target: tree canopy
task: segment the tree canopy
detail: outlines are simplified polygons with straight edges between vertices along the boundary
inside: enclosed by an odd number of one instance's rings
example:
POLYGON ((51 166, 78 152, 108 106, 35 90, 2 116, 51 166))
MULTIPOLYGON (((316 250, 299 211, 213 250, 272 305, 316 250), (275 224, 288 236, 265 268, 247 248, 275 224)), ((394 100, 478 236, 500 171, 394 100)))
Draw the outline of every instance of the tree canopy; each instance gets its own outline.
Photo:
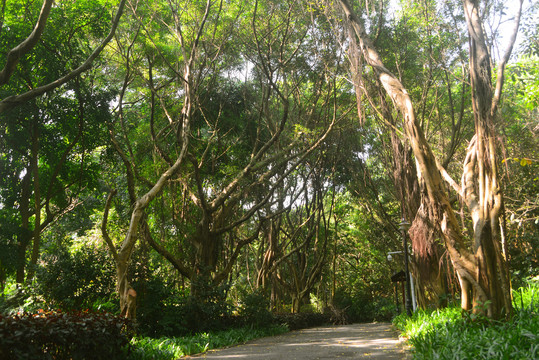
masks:
POLYGON ((344 310, 357 320, 389 315, 399 306, 390 277, 404 266, 403 256, 388 264, 386 254, 404 250, 398 225, 403 218, 410 223, 411 274, 419 307, 437 307, 459 298, 464 309, 496 318, 511 315, 511 286, 538 272, 539 188, 538 83, 537 4, 520 1, 389 1, 165 0, 36 1, 3 1, 0 16, 0 275, 2 289, 13 283, 35 285, 31 290, 50 306, 85 307, 107 306, 147 325, 159 318, 188 317, 186 308, 212 316, 259 294, 272 311, 344 310))

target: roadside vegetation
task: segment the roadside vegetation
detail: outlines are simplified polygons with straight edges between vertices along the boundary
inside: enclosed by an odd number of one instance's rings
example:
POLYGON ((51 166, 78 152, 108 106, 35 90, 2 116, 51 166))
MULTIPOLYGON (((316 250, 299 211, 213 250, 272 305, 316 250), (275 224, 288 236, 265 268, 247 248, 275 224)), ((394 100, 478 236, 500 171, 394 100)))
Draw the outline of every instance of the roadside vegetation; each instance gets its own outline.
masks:
POLYGON ((205 352, 212 349, 216 349, 243 343, 257 338, 282 334, 288 332, 288 328, 283 325, 275 325, 271 326, 255 328, 251 327, 244 327, 240 328, 208 333, 202 333, 190 336, 178 337, 165 337, 156 339, 148 337, 134 337, 131 341, 131 351, 129 355, 129 360, 170 360, 177 359, 182 356, 190 355, 205 352))
POLYGON ((539 273, 539 1, 472 0, 378 1, 354 0, 3 0, 0 9, 0 359, 87 359, 90 352, 97 358, 170 358, 277 332, 327 324, 390 321, 401 311, 406 268, 409 263, 419 309, 442 309, 460 296, 465 315, 455 308, 418 313, 410 320, 396 318, 419 355, 433 349, 435 356, 537 356, 537 332, 536 284, 510 295, 539 273), (498 321, 505 310, 514 314, 509 324, 498 321), (513 346, 523 346, 529 352, 519 353, 513 346))
MULTIPOLYGON (((182 356, 200 353, 213 349, 244 343, 253 339, 285 333, 292 330, 335 323, 335 317, 330 314, 304 308, 302 313, 272 313, 268 310, 269 302, 264 294, 257 292, 243 294, 237 303, 233 304, 223 299, 222 288, 210 289, 206 297, 214 300, 201 303, 195 302, 189 294, 159 291, 159 284, 153 284, 154 298, 140 304, 137 323, 118 315, 118 305, 106 299, 98 291, 84 294, 84 300, 76 301, 81 294, 75 297, 74 289, 69 289, 68 283, 53 285, 54 293, 44 292, 42 287, 31 286, 19 288, 11 283, 0 298, 0 359, 28 359, 44 357, 54 359, 87 359, 89 354, 94 354, 92 359, 152 359, 157 360, 176 359, 182 356), (168 295, 161 298, 157 294, 168 295), (85 310, 76 309, 77 305, 85 310)), ((99 282, 100 277, 96 275, 95 280, 99 282)))
POLYGON ((526 286, 514 291, 513 297, 514 307, 514 313, 509 321, 504 320, 498 321, 462 312, 458 305, 432 311, 421 310, 414 313, 411 318, 403 314, 396 317, 394 323, 411 346, 415 359, 539 359, 539 277, 536 277, 526 286))

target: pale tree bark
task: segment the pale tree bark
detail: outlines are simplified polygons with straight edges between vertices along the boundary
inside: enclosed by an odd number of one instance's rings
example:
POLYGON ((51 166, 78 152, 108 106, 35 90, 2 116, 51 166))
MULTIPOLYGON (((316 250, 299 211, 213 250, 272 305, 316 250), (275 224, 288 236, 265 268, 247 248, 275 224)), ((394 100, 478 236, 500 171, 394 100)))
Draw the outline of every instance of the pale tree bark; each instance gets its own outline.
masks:
MULTIPOLYGON (((190 127, 193 110, 193 100, 195 83, 193 69, 200 39, 211 9, 212 3, 208 0, 205 7, 205 11, 191 50, 187 53, 182 41, 182 49, 188 56, 183 69, 182 82, 184 89, 184 101, 180 117, 179 139, 181 143, 180 151, 175 161, 159 178, 153 185, 150 190, 134 202, 129 225, 126 235, 120 247, 116 249, 106 232, 106 218, 103 219, 102 228, 103 237, 111 249, 116 263, 117 291, 120 298, 120 304, 121 314, 133 320, 136 314, 136 292, 131 286, 128 275, 128 268, 130 264, 131 256, 138 238, 139 226, 144 217, 144 211, 153 199, 158 196, 171 177, 176 174, 186 158, 189 141, 190 127)), ((129 164, 129 160, 123 157, 124 162, 131 177, 132 184, 134 171, 129 164)), ((130 198, 134 192, 130 190, 130 198)), ((106 203, 109 208, 111 203, 106 203)))
MULTIPOLYGON (((485 43, 477 3, 464 0, 464 6, 471 39, 472 84, 475 88, 473 101, 476 124, 476 135, 471 145, 481 142, 476 154, 469 150, 464 173, 465 180, 462 192, 453 181, 449 182, 465 200, 470 208, 474 224, 474 246, 472 251, 464 239, 462 231, 449 201, 449 197, 443 186, 443 178, 450 178, 435 157, 416 118, 411 99, 401 82, 385 67, 364 28, 346 0, 339 0, 342 8, 360 42, 360 50, 367 64, 371 66, 383 87, 403 117, 403 124, 406 134, 410 141, 420 176, 429 202, 428 215, 432 222, 438 224, 453 265, 461 282, 463 308, 470 310, 471 306, 468 296, 471 288, 475 305, 482 305, 474 308, 475 312, 483 313, 491 317, 498 318, 511 311, 510 288, 507 267, 502 255, 501 243, 499 239, 500 227, 499 221, 502 204, 502 197, 497 178, 493 128, 493 120, 503 84, 503 69, 498 77, 496 96, 492 99, 490 76, 490 60, 485 43), (477 169, 479 176, 474 178, 474 172, 469 169, 477 169), (474 184, 473 180, 478 180, 478 184, 474 184)), ((505 64, 508 54, 502 62, 501 69, 505 64)), ((512 44, 507 52, 510 54, 512 44)), ((516 21, 518 25, 519 15, 516 21)))
POLYGON ((403 118, 403 125, 414 154, 418 173, 425 187, 424 191, 429 199, 428 214, 433 223, 439 224, 444 240, 454 266, 459 274, 474 281, 473 275, 475 267, 475 261, 463 238, 460 226, 450 204, 448 195, 443 187, 443 180, 440 172, 436 166, 437 162, 428 144, 422 129, 417 121, 411 99, 399 79, 385 67, 361 23, 346 0, 340 0, 341 6, 360 43, 360 50, 367 64, 371 66, 383 87, 392 100, 395 107, 400 111, 403 118))
POLYGON ((470 57, 470 72, 475 129, 475 135, 468 148, 462 179, 464 198, 470 211, 473 223, 474 235, 473 247, 477 265, 476 276, 479 285, 484 291, 473 291, 473 305, 484 309, 488 316, 495 317, 511 312, 511 289, 509 269, 504 255, 502 234, 503 220, 503 193, 499 178, 496 149, 497 147, 496 116, 504 81, 504 69, 512 51, 518 30, 523 0, 519 0, 519 7, 515 22, 515 26, 510 38, 508 47, 498 66, 496 86, 492 85, 491 65, 492 61, 488 46, 480 12, 480 2, 476 0, 463 0, 464 11, 469 35, 470 57))

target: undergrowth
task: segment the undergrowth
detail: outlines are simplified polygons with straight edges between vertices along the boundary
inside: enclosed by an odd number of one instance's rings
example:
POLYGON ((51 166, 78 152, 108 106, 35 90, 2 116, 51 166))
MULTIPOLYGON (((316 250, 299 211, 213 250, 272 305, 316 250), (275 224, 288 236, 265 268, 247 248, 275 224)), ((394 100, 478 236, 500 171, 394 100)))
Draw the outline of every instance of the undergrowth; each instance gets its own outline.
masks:
POLYGON ((277 335, 287 332, 288 328, 284 326, 271 326, 273 327, 257 328, 247 327, 216 332, 208 333, 202 333, 191 336, 154 339, 147 337, 136 337, 131 340, 131 347, 130 360, 168 360, 177 359, 182 356, 190 355, 205 352, 209 350, 228 346, 245 342, 260 337, 277 335))
POLYGON ((528 359, 539 359, 539 283, 531 281, 529 285, 514 292, 514 314, 510 320, 497 321, 462 313, 461 309, 455 307, 432 311, 418 311, 411 317, 400 315, 395 319, 394 323, 413 348, 414 359, 528 359))
POLYGON ((42 310, 36 314, 28 313, 22 313, 11 315, 0 315, 0 359, 10 360, 33 359, 55 359, 59 360, 68 359, 72 360, 83 359, 123 359, 125 350, 131 337, 130 324, 125 318, 108 313, 46 311, 42 310))

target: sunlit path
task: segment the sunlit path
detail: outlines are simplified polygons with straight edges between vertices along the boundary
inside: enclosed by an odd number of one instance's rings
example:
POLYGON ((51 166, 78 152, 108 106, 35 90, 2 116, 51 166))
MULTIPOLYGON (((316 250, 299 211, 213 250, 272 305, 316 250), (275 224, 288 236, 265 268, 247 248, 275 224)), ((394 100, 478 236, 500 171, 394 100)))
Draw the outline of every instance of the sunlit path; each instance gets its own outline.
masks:
POLYGON ((185 358, 270 360, 275 359, 305 360, 350 358, 357 359, 405 359, 405 353, 398 340, 396 332, 391 329, 391 325, 387 323, 373 323, 342 326, 314 328, 297 331, 282 335, 255 340, 246 344, 224 349, 211 351, 205 354, 185 358))

